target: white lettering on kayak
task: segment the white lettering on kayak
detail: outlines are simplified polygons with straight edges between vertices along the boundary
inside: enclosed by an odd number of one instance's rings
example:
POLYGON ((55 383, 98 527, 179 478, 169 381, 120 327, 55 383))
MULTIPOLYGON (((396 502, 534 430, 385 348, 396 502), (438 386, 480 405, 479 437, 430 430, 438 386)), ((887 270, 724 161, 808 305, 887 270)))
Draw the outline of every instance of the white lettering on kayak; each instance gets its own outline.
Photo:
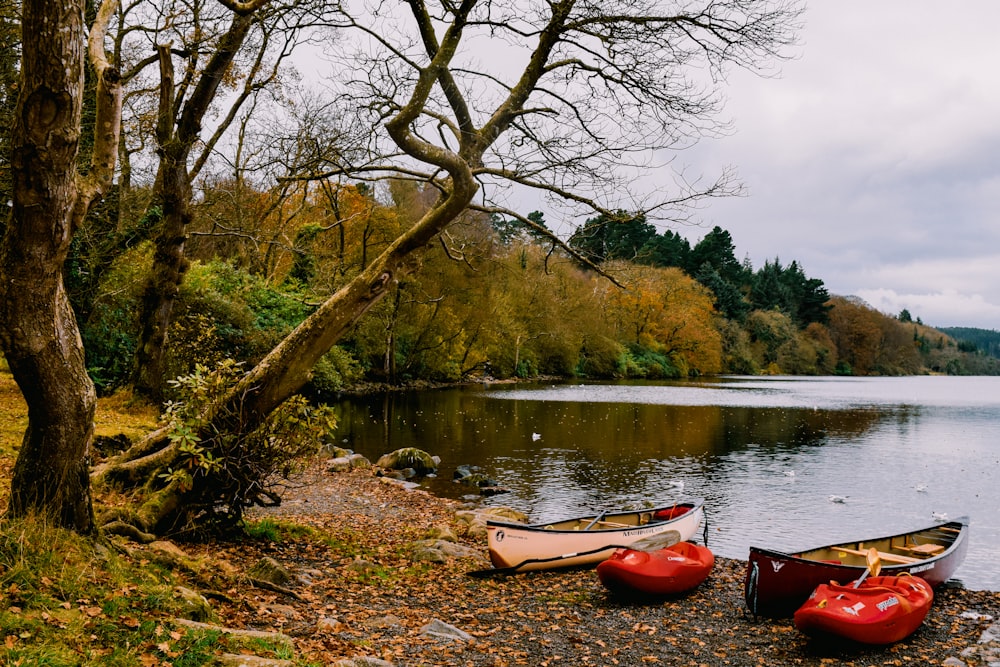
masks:
POLYGON ((900 604, 898 598, 893 596, 885 600, 881 601, 876 604, 877 608, 882 612, 886 611, 890 607, 900 604))

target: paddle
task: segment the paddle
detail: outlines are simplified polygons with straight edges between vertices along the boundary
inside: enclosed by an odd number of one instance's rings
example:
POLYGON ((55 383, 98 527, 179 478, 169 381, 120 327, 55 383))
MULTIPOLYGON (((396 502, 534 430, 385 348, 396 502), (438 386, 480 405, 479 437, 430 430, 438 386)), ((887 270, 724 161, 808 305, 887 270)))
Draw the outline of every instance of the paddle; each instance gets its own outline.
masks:
POLYGON ((485 569, 466 572, 470 576, 481 578, 515 573, 526 565, 538 563, 553 562, 596 553, 610 549, 630 549, 642 551, 652 551, 668 547, 681 541, 679 532, 675 530, 669 530, 642 538, 628 545, 606 545, 589 550, 565 554, 557 556, 543 558, 527 559, 515 565, 508 567, 485 569))
POLYGON ((594 518, 583 530, 587 531, 603 519, 608 512, 608 510, 604 510, 594 518))
POLYGON ((863 573, 854 583, 853 588, 857 589, 860 585, 867 577, 870 574, 877 577, 881 569, 881 561, 876 548, 871 546, 866 555, 867 568, 863 573))

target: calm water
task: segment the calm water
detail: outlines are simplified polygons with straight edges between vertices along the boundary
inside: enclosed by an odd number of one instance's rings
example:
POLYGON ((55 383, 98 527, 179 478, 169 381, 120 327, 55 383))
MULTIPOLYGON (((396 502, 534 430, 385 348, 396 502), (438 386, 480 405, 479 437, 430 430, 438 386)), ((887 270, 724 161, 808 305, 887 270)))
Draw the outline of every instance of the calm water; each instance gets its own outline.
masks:
POLYGON ((731 377, 697 382, 478 387, 368 397, 342 403, 339 435, 344 445, 373 459, 400 447, 415 446, 442 457, 438 478, 423 480, 423 487, 439 495, 462 498, 470 489, 451 480, 456 465, 475 464, 511 492, 480 502, 515 507, 539 522, 647 500, 659 502, 692 496, 705 497, 709 525, 708 544, 720 556, 745 559, 750 544, 796 550, 846 539, 865 538, 932 524, 932 513, 971 517, 971 548, 956 577, 968 588, 1000 590, 1000 475, 1000 378, 911 377, 907 378, 788 378, 731 377), (844 503, 831 502, 830 495, 847 497, 844 503))

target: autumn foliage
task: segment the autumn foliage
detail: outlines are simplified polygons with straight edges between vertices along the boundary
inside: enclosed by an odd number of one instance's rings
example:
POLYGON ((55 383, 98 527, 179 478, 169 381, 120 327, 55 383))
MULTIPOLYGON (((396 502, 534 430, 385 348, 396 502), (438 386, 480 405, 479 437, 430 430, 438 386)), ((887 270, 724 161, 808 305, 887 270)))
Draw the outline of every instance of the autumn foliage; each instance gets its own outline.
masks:
MULTIPOLYGON (((592 266, 519 223, 469 211, 424 255, 419 269, 393 286, 389 296, 372 307, 344 341, 316 369, 311 390, 320 396, 363 379, 393 383, 418 381, 453 382, 475 377, 582 376, 596 378, 672 378, 721 373, 767 374, 908 374, 924 372, 977 372, 973 357, 958 350, 952 339, 926 326, 881 313, 857 299, 826 294, 822 281, 807 277, 800 265, 769 261, 758 270, 735 260, 735 247, 728 233, 717 227, 693 246, 669 230, 661 234, 645 223, 607 221, 637 228, 630 233, 618 232, 600 245, 607 257, 591 255, 592 266)), ((323 300, 364 269, 372 257, 431 205, 433 193, 410 183, 396 182, 382 190, 353 185, 304 187, 278 196, 222 182, 208 192, 194 224, 193 265, 172 330, 171 375, 190 373, 194 363, 228 358, 252 363, 323 300), (240 234, 222 234, 221 228, 239 229, 240 234)), ((116 313, 128 312, 149 253, 142 244, 118 259, 84 328, 91 360, 129 359, 134 339, 116 313)), ((106 390, 125 380, 104 366, 94 370, 106 390)), ((544 227, 543 214, 532 215, 544 227)))

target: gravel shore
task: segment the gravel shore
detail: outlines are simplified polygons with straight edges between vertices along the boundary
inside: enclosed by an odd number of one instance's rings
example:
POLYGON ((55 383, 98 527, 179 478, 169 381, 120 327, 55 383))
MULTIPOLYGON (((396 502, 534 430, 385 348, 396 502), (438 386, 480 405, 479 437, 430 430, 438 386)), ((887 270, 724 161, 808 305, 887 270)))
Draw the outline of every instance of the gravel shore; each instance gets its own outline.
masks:
POLYGON ((364 471, 332 474, 312 471, 302 485, 287 492, 282 506, 265 511, 268 515, 322 528, 328 536, 320 546, 308 538, 275 545, 218 545, 219 555, 249 566, 255 558, 268 554, 304 575, 296 598, 259 590, 220 612, 231 623, 258 629, 279 629, 294 637, 300 653, 322 664, 334 664, 339 659, 366 656, 397 666, 436 666, 671 665, 701 667, 777 665, 825 666, 912 665, 982 666, 1000 663, 989 636, 1000 616, 1000 592, 967 590, 947 585, 937 589, 933 608, 917 633, 889 647, 876 647, 811 640, 797 630, 790 619, 755 619, 746 612, 742 597, 745 561, 719 558, 709 578, 693 592, 673 599, 639 602, 615 598, 604 589, 593 570, 550 571, 484 578, 469 577, 468 571, 487 567, 485 538, 458 537, 473 555, 415 567, 408 545, 428 535, 435 526, 454 526, 461 503, 389 484, 364 471), (467 634, 465 639, 447 639, 425 631, 431 621, 440 621, 467 634))

